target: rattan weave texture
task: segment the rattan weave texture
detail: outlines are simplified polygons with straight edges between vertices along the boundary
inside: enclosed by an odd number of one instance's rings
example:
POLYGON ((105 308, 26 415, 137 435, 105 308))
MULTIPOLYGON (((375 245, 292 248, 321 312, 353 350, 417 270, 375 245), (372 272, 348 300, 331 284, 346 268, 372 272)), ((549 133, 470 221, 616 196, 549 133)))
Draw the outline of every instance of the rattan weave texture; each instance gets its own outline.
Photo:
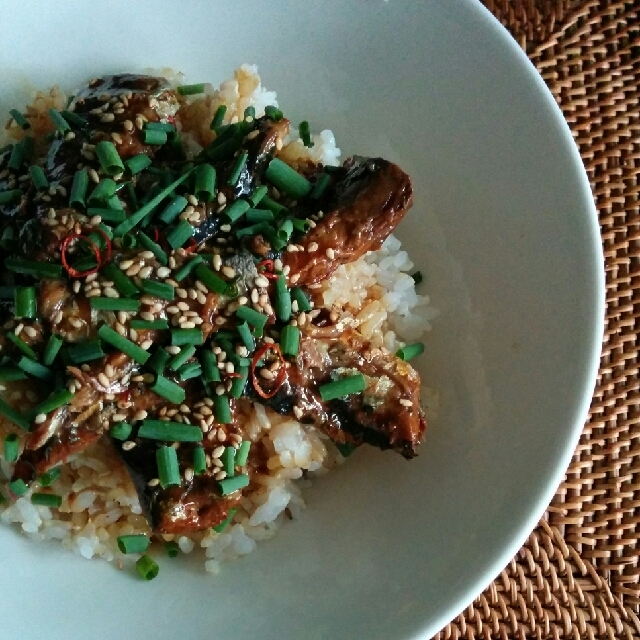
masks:
POLYGON ((607 292, 607 317, 600 372, 587 424, 566 476, 544 518, 516 556, 489 588, 462 614, 435 636, 439 640, 454 638, 510 639, 515 638, 640 638, 640 360, 638 355, 640 318, 640 0, 483 0, 488 9, 503 23, 527 53, 556 98, 572 130, 587 170, 599 213, 605 257, 607 292))

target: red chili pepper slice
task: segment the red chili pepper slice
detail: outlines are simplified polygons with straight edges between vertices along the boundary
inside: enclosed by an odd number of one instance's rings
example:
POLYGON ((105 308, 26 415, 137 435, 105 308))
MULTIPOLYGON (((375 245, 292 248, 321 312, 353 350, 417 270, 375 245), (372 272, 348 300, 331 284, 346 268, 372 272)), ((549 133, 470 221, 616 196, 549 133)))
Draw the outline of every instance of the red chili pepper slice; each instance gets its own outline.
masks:
POLYGON ((158 229, 156 227, 154 230, 154 240, 157 244, 160 238, 160 233, 158 229))
POLYGON ((87 276, 97 272, 101 265, 101 257, 99 248, 93 241, 81 234, 72 234, 66 237, 65 237, 61 244, 61 259, 63 266, 68 273, 72 277, 78 278, 87 276), (69 265, 67 261, 66 252, 69 245, 75 240, 79 240, 80 239, 88 242, 91 247, 97 262, 97 266, 95 268, 82 272, 78 271, 69 265))
POLYGON ((189 242, 189 246, 188 246, 183 250, 187 253, 191 253, 195 251, 197 249, 198 245, 196 241, 191 237, 188 242, 189 242))
POLYGON ((281 351, 280 346, 276 343, 265 343, 261 348, 257 350, 253 357, 251 367, 251 375, 254 388, 261 397, 267 399, 274 396, 282 385, 286 376, 286 372, 285 361, 281 351), (266 353, 271 350, 274 351, 278 356, 281 363, 273 389, 269 392, 265 392, 261 387, 255 371, 257 363, 262 357, 266 353))
POLYGON ((256 267, 259 273, 268 279, 274 280, 278 279, 279 276, 273 272, 274 268, 274 261, 270 259, 265 259, 258 263, 256 267))

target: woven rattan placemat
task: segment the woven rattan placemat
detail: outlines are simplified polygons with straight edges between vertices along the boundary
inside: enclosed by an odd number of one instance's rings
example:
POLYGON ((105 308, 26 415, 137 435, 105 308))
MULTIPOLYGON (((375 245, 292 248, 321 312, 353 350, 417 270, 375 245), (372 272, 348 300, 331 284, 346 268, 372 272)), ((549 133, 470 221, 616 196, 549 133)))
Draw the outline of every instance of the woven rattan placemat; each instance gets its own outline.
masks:
POLYGON ((600 371, 588 421, 565 478, 542 521, 504 571, 474 603, 435 637, 439 640, 454 638, 510 639, 515 638, 640 638, 640 386, 638 345, 640 293, 640 0, 483 0, 485 4, 518 41, 546 81, 570 125, 590 179, 599 214, 605 258, 607 294, 606 328, 600 371))

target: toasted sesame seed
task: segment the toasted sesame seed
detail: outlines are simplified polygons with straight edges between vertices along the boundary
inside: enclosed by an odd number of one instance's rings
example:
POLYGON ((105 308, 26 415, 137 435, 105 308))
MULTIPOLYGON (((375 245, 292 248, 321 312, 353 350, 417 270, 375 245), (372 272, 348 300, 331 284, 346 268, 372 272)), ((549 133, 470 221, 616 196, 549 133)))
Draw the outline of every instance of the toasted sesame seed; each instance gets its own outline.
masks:
POLYGON ((136 447, 136 443, 133 441, 125 441, 122 445, 122 449, 125 451, 129 451, 136 447))
POLYGON ((335 253, 333 249, 332 248, 328 248, 325 253, 328 258, 330 259, 334 259, 335 255, 335 253))
POLYGON ((187 321, 182 323, 181 322, 181 327, 185 329, 191 328, 195 328, 196 326, 196 324, 192 321, 187 321))
POLYGON ((117 322, 115 324, 115 330, 121 335, 125 337, 126 337, 127 333, 126 329, 121 323, 117 322))
POLYGON ((236 274, 235 269, 229 266, 225 266, 223 267, 222 268, 222 274, 229 278, 234 278, 236 274))
POLYGON ((137 275, 140 271, 141 270, 141 266, 137 264, 133 264, 133 265, 128 268, 127 268, 125 272, 127 276, 133 276, 137 275))
POLYGON ((91 274, 85 278, 85 283, 90 283, 97 279, 97 275, 98 274, 95 273, 91 274))
POLYGON ((318 250, 319 246, 317 242, 312 242, 308 245, 307 250, 307 251, 312 253, 318 250))
POLYGON ((205 294, 203 292, 199 291, 197 292, 197 296, 196 298, 199 303, 203 305, 206 303, 207 298, 205 294))
POLYGON ((269 283, 267 279, 263 276, 257 276, 255 280, 255 286, 257 287, 261 287, 265 288, 269 286, 269 283))
POLYGON ((400 404, 406 407, 410 407, 413 406, 413 402, 410 400, 403 398, 402 397, 399 401, 400 404))
POLYGON ((189 194, 187 197, 188 202, 193 206, 198 206, 199 202, 196 196, 192 194, 189 194))
POLYGON ((146 350, 150 349, 153 344, 153 341, 151 340, 144 340, 140 345, 141 348, 146 351, 146 350))
POLYGON ((283 274, 286 276, 288 275, 290 271, 290 267, 289 265, 285 265, 282 270, 283 274))
POLYGON ((125 420, 126 419, 126 415, 125 414, 117 413, 112 416, 112 421, 115 422, 121 422, 125 420))
POLYGON ((159 267, 156 272, 159 278, 164 278, 168 277, 171 273, 171 269, 170 269, 166 267, 159 267))
POLYGON ((106 297, 113 298, 118 298, 121 296, 120 295, 117 290, 111 287, 106 287, 104 290, 104 294, 106 297))
POLYGON ((262 368, 259 372, 260 376, 268 380, 273 380, 274 376, 272 372, 266 368, 262 368))
POLYGON ((146 419, 147 415, 148 415, 147 411, 143 410, 140 410, 135 413, 133 417, 133 421, 140 421, 146 419))
POLYGON ((105 374, 105 373, 100 372, 97 377, 99 382, 105 387, 109 387, 111 383, 109 379, 105 374))
POLYGON ((213 259, 213 264, 214 270, 219 271, 221 268, 222 264, 222 260, 219 254, 214 254, 213 259))
POLYGON ((182 311, 186 311, 189 310, 190 307, 189 307, 188 303, 181 301, 177 303, 177 307, 182 311))
POLYGON ((140 316, 143 320, 151 322, 151 321, 155 320, 155 316, 153 314, 146 311, 140 312, 140 316))
POLYGON ((146 267, 141 268, 138 274, 138 276, 142 279, 146 279, 150 277, 153 271, 153 267, 149 266, 144 266, 146 267))
POLYGON ((194 475, 194 470, 191 468, 187 468, 186 470, 185 468, 184 476, 186 481, 189 482, 193 479, 194 475))
POLYGON ((137 115, 135 119, 135 125, 137 129, 142 130, 144 126, 144 122, 143 118, 139 115, 137 115))
POLYGON ((181 350, 179 346, 171 345, 164 348, 169 353, 173 355, 179 354, 181 350))
POLYGON ((34 420, 35 424, 41 424, 45 422, 47 418, 47 415, 43 413, 39 413, 41 414, 37 414, 34 420))
POLYGON ((104 123, 113 122, 115 119, 115 115, 112 113, 106 113, 99 119, 104 123))
POLYGON ((127 120, 124 121, 123 125, 125 130, 129 132, 130 132, 134 129, 134 125, 132 121, 127 119, 127 120))
POLYGON ((77 329, 81 329, 83 327, 84 323, 83 321, 77 318, 71 318, 70 317, 69 322, 73 327, 77 329))
POLYGON ((33 327, 28 326, 24 328, 24 332, 27 336, 31 338, 35 338, 37 336, 37 332, 35 328, 33 327))
POLYGON ((138 334, 136 330, 132 328, 129 331, 129 336, 131 340, 135 342, 138 338, 138 334))
POLYGON ((125 260, 121 262, 120 262, 119 266, 121 270, 125 270, 125 271, 130 268, 133 264, 133 260, 125 260))
POLYGON ((147 484, 151 487, 154 487, 159 485, 160 481, 158 478, 153 478, 149 480, 147 484))
POLYGON ((295 273, 297 274, 293 274, 290 278, 290 282, 293 284, 294 284, 298 281, 300 277, 300 273, 295 273))

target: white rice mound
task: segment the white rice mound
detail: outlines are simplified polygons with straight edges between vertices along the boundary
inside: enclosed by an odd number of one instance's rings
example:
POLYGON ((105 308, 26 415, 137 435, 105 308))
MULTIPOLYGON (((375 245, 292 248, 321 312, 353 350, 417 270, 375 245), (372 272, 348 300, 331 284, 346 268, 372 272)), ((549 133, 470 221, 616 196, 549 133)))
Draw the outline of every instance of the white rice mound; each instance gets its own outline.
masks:
MULTIPOLYGON (((63 465, 61 477, 52 484, 53 492, 64 497, 58 510, 31 504, 30 495, 41 488, 36 482, 22 498, 0 505, 0 520, 19 529, 32 540, 61 542, 63 546, 88 559, 97 557, 116 562, 121 567, 136 560, 137 556, 124 555, 117 549, 116 538, 121 535, 151 532, 128 474, 108 442, 100 441, 63 465)), ((344 462, 344 458, 328 438, 313 427, 253 404, 245 429, 253 443, 260 441, 270 453, 267 475, 256 475, 251 486, 255 488, 243 498, 230 525, 221 534, 210 530, 187 536, 164 535, 166 541, 175 540, 183 553, 191 553, 197 546, 204 550, 206 572, 219 573, 220 564, 252 552, 259 541, 271 538, 284 521, 296 518, 305 506, 301 490, 304 483, 344 462)), ((397 238, 390 236, 379 251, 369 253, 353 263, 342 266, 321 286, 324 306, 338 312, 345 325, 350 324, 376 345, 394 352, 399 346, 419 339, 437 313, 425 295, 417 295, 411 273, 414 266, 397 238)), ((263 88, 255 66, 243 65, 217 89, 208 85, 204 96, 185 98, 181 111, 183 131, 195 151, 209 141, 211 134, 208 125, 219 104, 227 104, 226 122, 238 121, 247 106, 254 106, 257 116, 263 116, 265 105, 277 105, 276 94, 263 88)), ((340 153, 332 132, 325 131, 313 136, 314 147, 306 149, 293 129, 279 155, 291 162, 307 159, 332 165, 339 164, 340 153)), ((39 93, 33 106, 66 103, 65 95, 56 87, 48 94, 39 93)), ((9 477, 12 469, 0 460, 0 476, 9 477)), ((8 126, 10 137, 20 137, 20 132, 8 126)), ((427 405, 433 404, 433 392, 427 391, 427 405)), ((183 80, 179 74, 172 79, 179 84, 183 80)), ((0 423, 0 438, 5 435, 0 423)))

